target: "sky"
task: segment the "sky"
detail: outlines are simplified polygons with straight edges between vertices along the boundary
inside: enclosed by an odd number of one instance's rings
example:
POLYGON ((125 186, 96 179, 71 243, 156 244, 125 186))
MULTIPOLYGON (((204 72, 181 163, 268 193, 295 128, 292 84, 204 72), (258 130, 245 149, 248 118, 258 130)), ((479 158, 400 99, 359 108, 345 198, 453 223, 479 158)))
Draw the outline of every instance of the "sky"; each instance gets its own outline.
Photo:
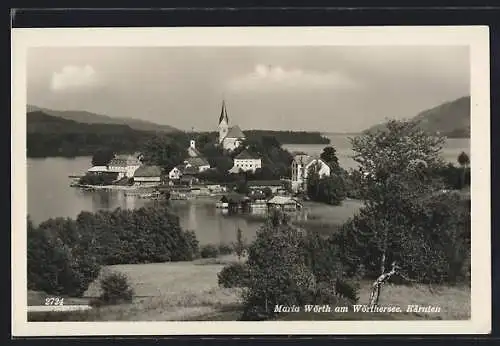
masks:
POLYGON ((427 109, 470 94, 470 73, 469 50, 468 46, 312 46, 308 47, 38 47, 29 49, 27 65, 27 104, 58 110, 82 110, 114 117, 131 117, 173 126, 183 130, 216 131, 222 100, 226 101, 230 125, 239 125, 242 129, 301 130, 328 132, 358 132, 387 119, 408 119, 427 109))

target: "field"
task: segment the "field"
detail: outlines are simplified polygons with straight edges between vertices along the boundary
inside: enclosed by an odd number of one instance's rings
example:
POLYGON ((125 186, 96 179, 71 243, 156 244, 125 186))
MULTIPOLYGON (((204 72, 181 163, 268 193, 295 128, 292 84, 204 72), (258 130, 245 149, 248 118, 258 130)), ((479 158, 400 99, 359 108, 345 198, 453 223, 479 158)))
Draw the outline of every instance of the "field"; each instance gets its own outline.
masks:
MULTIPOLYGON (((135 300, 130 304, 103 307, 81 312, 47 313, 32 313, 29 317, 30 321, 43 320, 70 321, 161 321, 175 320, 179 321, 236 320, 241 316, 242 308, 239 289, 229 289, 219 288, 217 282, 217 274, 225 264, 238 260, 233 256, 229 255, 216 259, 198 260, 193 262, 128 265, 118 265, 105 268, 127 274, 136 294, 135 300)), ((382 290, 380 305, 400 305, 404 311, 408 304, 433 305, 441 308, 441 312, 424 314, 403 313, 395 314, 371 313, 301 313, 279 314, 278 320, 339 320, 384 319, 388 320, 433 319, 470 319, 470 289, 466 287, 428 286, 424 285, 406 286, 399 286, 388 284, 382 290)), ((371 282, 363 282, 360 293, 360 304, 367 304, 371 282)), ((99 294, 97 285, 93 284, 86 293, 87 298, 99 294)))

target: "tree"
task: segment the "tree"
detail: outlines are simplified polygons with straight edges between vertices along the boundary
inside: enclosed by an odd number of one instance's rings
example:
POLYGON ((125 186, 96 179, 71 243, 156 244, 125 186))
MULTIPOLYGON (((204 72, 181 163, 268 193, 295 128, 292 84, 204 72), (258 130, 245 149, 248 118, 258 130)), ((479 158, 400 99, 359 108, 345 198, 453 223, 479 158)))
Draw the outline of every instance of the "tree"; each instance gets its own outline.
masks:
POLYGON ((115 154, 112 150, 108 149, 101 149, 97 151, 93 154, 92 161, 92 165, 95 166, 107 166, 112 159, 113 159, 115 154))
POLYGON ((234 244, 234 248, 239 260, 240 260, 243 253, 246 247, 243 237, 241 228, 238 228, 236 234, 236 243, 234 244))
POLYGON ((28 271, 27 280, 29 289, 42 291, 48 294, 60 294, 72 296, 81 296, 87 289, 92 281, 96 279, 100 270, 100 262, 92 243, 93 235, 91 234, 78 232, 74 222, 69 219, 58 218, 43 223, 36 228, 28 218, 27 239, 27 253, 28 271))
POLYGON ((339 166, 336 150, 333 146, 328 146, 323 149, 323 151, 320 156, 321 159, 330 166, 331 169, 336 170, 339 166))
POLYGON ((470 163, 470 159, 468 155, 464 152, 461 152, 457 159, 458 162, 461 167, 465 167, 469 165, 470 163))
POLYGON ((277 211, 270 216, 263 228, 258 231, 256 239, 249 248, 249 256, 247 264, 249 271, 248 290, 243 292, 245 305, 245 316, 255 313, 267 316, 273 313, 276 304, 290 305, 297 304, 304 304, 310 290, 314 285, 314 277, 311 271, 306 265, 300 245, 302 240, 302 235, 299 230, 292 226, 284 215, 277 211))
POLYGON ((243 291, 243 295, 245 307, 243 319, 254 319, 256 315, 267 317, 275 312, 275 305, 327 304, 339 304, 339 298, 346 298, 356 302, 357 289, 347 281, 342 279, 342 269, 337 252, 338 247, 334 239, 324 239, 317 234, 309 234, 305 230, 295 227, 290 221, 289 216, 278 210, 274 210, 258 232, 255 240, 249 248, 249 257, 247 263, 248 273, 247 290, 243 291))
POLYGON ((238 181, 236 187, 236 192, 241 193, 239 194, 244 194, 244 195, 248 194, 249 190, 248 183, 246 179, 245 179, 238 181))
POLYGON ((213 162, 214 167, 216 168, 218 172, 224 174, 228 172, 234 165, 233 161, 230 157, 226 156, 219 156, 214 158, 212 162, 213 162))
POLYGON ((432 172, 431 167, 443 167, 443 161, 440 154, 445 138, 430 136, 420 129, 416 122, 409 122, 392 120, 387 123, 385 129, 366 133, 351 140, 354 153, 354 160, 359 164, 364 177, 361 183, 361 194, 370 213, 366 214, 379 249, 380 274, 385 273, 387 258, 390 257, 389 250, 390 241, 399 227, 397 224, 411 202, 442 187, 439 183, 432 181, 431 177, 422 176, 421 172, 432 172))
POLYGON ((187 143, 181 143, 166 135, 157 135, 145 143, 143 153, 143 162, 152 165, 157 165, 163 168, 167 173, 176 166, 182 163, 187 156, 187 143))
POLYGON ((330 176, 320 177, 318 173, 320 166, 318 165, 313 165, 309 168, 307 183, 307 190, 308 197, 312 200, 333 205, 339 205, 345 197, 346 191, 343 174, 339 169, 332 172, 330 176))
POLYGON ((457 159, 458 162, 462 169, 461 182, 461 187, 464 187, 465 185, 465 181, 466 169, 469 165, 470 163, 470 159, 468 155, 464 152, 461 152, 457 159))
POLYGON ((337 240, 341 245, 342 261, 353 270, 360 265, 364 266, 370 276, 375 278, 387 273, 388 263, 397 262, 401 272, 406 272, 413 278, 426 282, 447 280, 452 281, 456 271, 449 268, 461 267, 461 259, 465 251, 453 252, 446 244, 452 244, 456 250, 467 248, 467 238, 471 236, 466 226, 470 221, 470 217, 460 200, 451 195, 441 193, 444 184, 436 172, 445 167, 440 152, 444 138, 427 135, 414 122, 390 121, 385 130, 367 133, 352 139, 355 160, 359 163, 363 176, 360 182, 360 192, 366 206, 354 217, 343 225, 337 240))

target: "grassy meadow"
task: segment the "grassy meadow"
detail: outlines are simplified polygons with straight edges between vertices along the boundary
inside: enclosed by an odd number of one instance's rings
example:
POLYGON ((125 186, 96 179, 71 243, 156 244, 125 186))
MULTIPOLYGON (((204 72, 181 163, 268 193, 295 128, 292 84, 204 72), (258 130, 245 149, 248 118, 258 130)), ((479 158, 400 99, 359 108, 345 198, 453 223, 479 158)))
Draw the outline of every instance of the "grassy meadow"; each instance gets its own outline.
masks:
MULTIPOLYGON (((242 305, 239 288, 219 288, 217 281, 217 275, 226 264, 237 261, 236 256, 228 255, 213 259, 202 259, 191 262, 121 265, 106 267, 104 273, 108 270, 118 271, 127 275, 136 295, 132 303, 100 307, 86 311, 70 312, 30 313, 29 320, 74 321, 207 321, 238 320, 242 312, 242 305)), ((470 289, 466 287, 432 286, 420 284, 409 286, 387 284, 383 287, 380 305, 400 305, 404 311, 408 304, 432 305, 441 307, 441 312, 416 314, 412 313, 337 313, 286 313, 276 316, 280 320, 368 320, 372 319, 383 320, 444 319, 470 319, 470 289)), ((372 282, 363 281, 361 287, 359 304, 367 304, 372 282)), ((82 303, 99 294, 97 280, 89 288, 82 299, 76 301, 82 303)))

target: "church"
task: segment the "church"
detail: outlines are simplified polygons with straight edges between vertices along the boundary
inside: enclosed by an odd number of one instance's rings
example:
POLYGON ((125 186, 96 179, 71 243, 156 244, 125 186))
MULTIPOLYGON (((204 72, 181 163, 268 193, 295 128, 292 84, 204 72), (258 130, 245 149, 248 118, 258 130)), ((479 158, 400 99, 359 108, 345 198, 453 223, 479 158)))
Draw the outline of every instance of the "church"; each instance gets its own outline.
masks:
POLYGON ((246 138, 244 134, 238 125, 233 126, 229 128, 229 121, 226 108, 225 101, 223 101, 222 106, 218 127, 219 133, 218 143, 224 150, 231 151, 239 147, 246 138))

